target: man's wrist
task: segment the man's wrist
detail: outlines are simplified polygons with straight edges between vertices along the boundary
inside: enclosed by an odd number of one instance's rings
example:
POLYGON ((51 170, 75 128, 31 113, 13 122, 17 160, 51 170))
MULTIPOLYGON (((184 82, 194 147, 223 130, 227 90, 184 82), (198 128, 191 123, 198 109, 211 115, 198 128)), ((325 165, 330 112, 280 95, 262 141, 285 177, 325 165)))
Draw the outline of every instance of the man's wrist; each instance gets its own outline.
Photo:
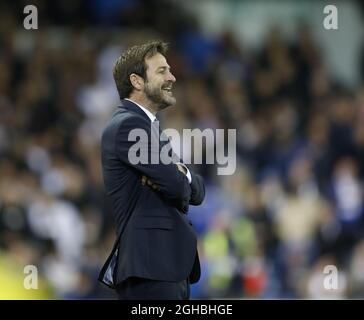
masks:
POLYGON ((179 168, 183 169, 179 171, 183 171, 183 172, 186 176, 189 182, 190 185, 192 181, 192 177, 190 172, 186 165, 182 164, 184 163, 179 162, 176 164, 179 168))

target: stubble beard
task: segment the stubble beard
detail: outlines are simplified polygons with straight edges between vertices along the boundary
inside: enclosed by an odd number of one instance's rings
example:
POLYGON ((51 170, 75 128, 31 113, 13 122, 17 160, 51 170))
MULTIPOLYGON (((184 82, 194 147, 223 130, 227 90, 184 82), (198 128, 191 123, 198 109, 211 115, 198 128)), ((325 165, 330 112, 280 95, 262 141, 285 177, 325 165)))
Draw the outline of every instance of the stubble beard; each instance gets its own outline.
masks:
POLYGON ((176 99, 171 93, 171 95, 163 90, 163 86, 161 87, 152 87, 149 82, 147 82, 145 88, 145 93, 147 97, 153 104, 157 112, 167 108, 176 104, 176 99))

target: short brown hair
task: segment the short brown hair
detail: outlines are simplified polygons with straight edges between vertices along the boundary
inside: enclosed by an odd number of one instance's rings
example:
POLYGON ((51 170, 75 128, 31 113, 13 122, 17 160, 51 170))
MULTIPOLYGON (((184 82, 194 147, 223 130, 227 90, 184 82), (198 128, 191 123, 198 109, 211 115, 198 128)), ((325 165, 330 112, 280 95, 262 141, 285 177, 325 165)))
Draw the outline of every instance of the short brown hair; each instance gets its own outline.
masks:
POLYGON ((146 74, 147 66, 144 59, 154 56, 156 53, 160 53, 165 56, 168 49, 168 44, 164 42, 160 41, 153 41, 140 45, 136 45, 131 47, 124 52, 116 61, 113 70, 113 74, 116 85, 119 95, 120 99, 128 98, 133 90, 133 87, 130 81, 130 75, 134 73, 140 76, 144 79, 146 79, 146 74))

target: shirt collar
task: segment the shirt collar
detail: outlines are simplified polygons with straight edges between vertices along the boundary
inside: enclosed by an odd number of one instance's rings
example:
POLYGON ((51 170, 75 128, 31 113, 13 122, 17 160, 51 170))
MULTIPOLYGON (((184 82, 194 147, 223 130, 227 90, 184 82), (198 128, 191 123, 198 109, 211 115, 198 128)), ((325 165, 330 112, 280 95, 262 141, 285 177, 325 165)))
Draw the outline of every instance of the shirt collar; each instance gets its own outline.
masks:
POLYGON ((154 122, 156 120, 156 116, 155 116, 147 109, 136 102, 128 98, 126 98, 124 99, 130 101, 135 104, 144 111, 149 118, 150 118, 151 122, 154 122))

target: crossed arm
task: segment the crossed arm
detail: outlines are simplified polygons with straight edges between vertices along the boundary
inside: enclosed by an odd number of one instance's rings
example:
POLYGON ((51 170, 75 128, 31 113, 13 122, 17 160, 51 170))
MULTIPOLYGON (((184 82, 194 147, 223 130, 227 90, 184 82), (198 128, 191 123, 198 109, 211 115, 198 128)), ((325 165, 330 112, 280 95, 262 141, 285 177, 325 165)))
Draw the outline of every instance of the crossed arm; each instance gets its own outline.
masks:
POLYGON ((120 160, 138 170, 141 174, 141 183, 149 185, 155 190, 167 201, 173 204, 176 208, 185 213, 188 211, 188 204, 197 205, 202 204, 205 194, 205 190, 202 177, 190 171, 192 180, 190 184, 186 176, 185 168, 182 165, 173 163, 165 164, 161 161, 155 164, 150 161, 143 163, 140 162, 135 164, 131 163, 129 156, 130 148, 134 146, 137 141, 130 140, 129 135, 133 129, 141 129, 145 132, 148 139, 144 141, 142 139, 137 142, 141 149, 149 155, 148 160, 156 158, 160 160, 161 150, 162 147, 159 143, 159 148, 152 148, 151 143, 151 139, 152 135, 150 122, 143 118, 138 116, 130 116, 120 125, 116 135, 116 153, 120 160))
MULTIPOLYGON (((197 205, 196 206, 201 204, 205 196, 205 188, 204 184, 203 179, 200 175, 194 174, 191 170, 190 172, 192 180, 190 184, 191 190, 191 194, 189 202, 189 204, 193 205, 197 205)), ((142 185, 148 185, 153 189, 160 192, 160 188, 150 179, 144 175, 143 174, 141 181, 142 181, 142 185)), ((186 175, 186 169, 182 166, 180 164, 176 164, 179 171, 186 175)))

